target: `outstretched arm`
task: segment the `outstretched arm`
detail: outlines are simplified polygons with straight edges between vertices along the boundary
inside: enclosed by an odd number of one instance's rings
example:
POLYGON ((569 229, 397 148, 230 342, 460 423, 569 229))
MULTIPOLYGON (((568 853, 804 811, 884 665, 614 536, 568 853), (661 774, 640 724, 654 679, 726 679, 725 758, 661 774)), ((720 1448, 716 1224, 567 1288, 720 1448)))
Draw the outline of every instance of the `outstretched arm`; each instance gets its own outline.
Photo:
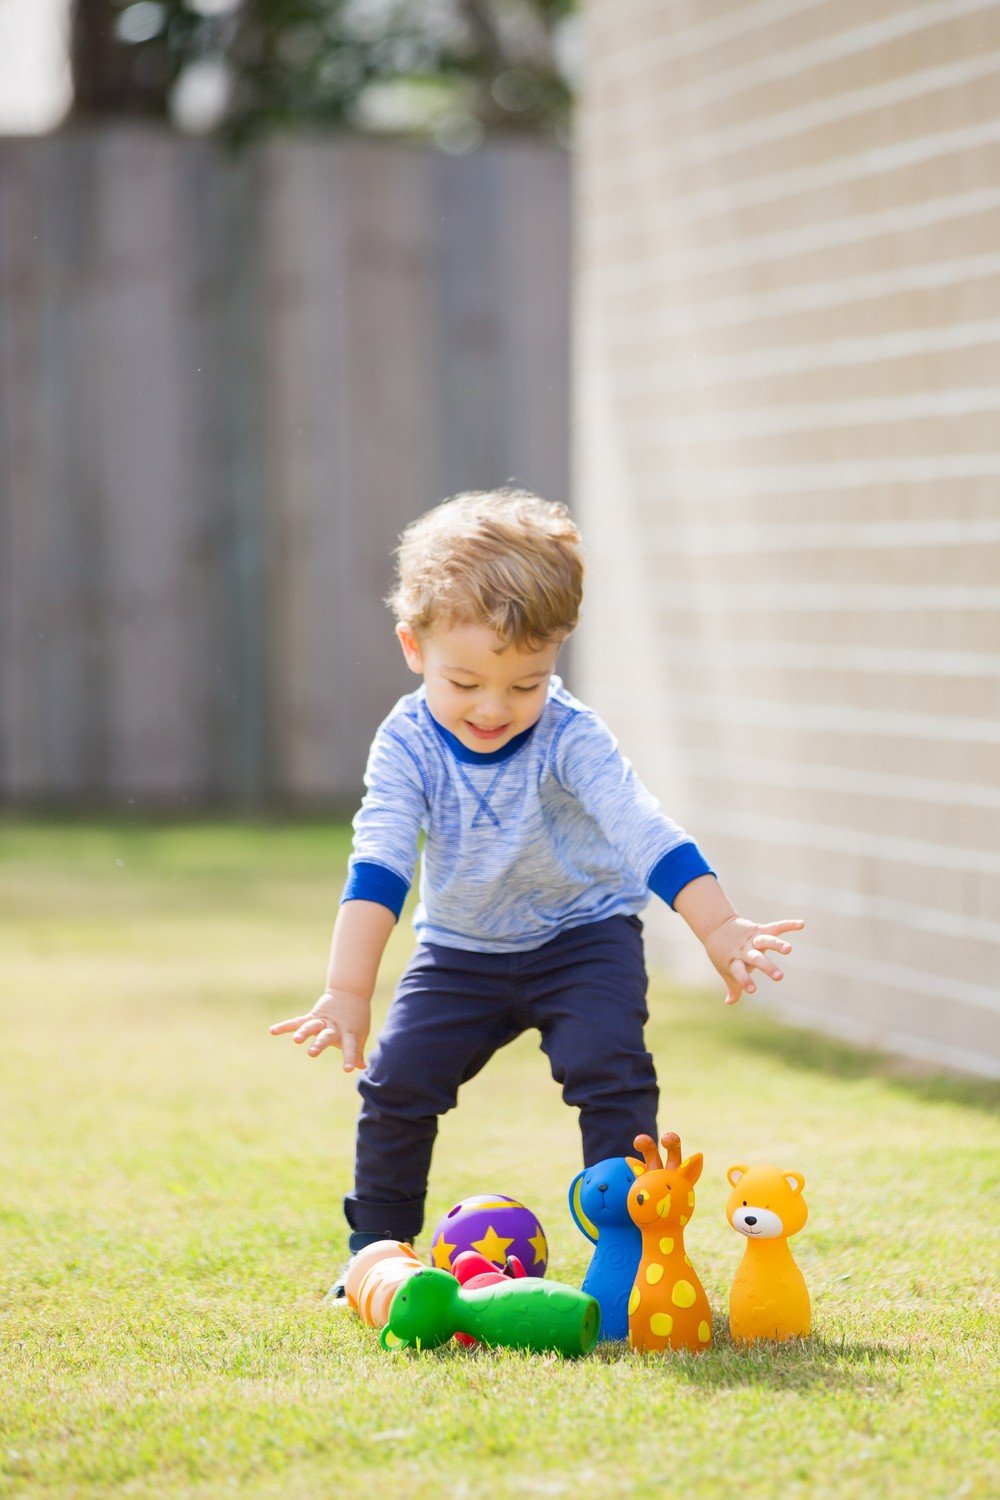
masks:
POLYGON ((788 955, 792 946, 781 936, 786 932, 803 929, 805 923, 799 919, 785 919, 766 924, 759 924, 739 916, 714 876, 703 875, 687 883, 674 898, 673 905, 702 942, 713 964, 727 985, 726 1004, 735 1004, 743 993, 752 994, 757 991, 751 969, 759 969, 775 981, 783 979, 783 973, 770 955, 770 951, 788 955))
POLYGON ((333 936, 325 990, 310 1012, 270 1026, 272 1036, 292 1032, 297 1045, 309 1040, 308 1056, 315 1057, 332 1045, 342 1050, 344 1072, 365 1068, 364 1046, 371 1028, 370 1003, 385 945, 406 899, 417 855, 418 836, 428 803, 419 765, 390 717, 375 736, 365 773, 366 794, 354 822, 354 848, 333 936))
POLYGON ((272 1036, 293 1032, 295 1043, 301 1044, 310 1039, 308 1055, 315 1058, 329 1046, 342 1050, 344 1072, 366 1068, 364 1048, 371 1026, 371 1001, 383 952, 396 920, 395 911, 377 902, 358 899, 346 901, 340 908, 334 929, 325 991, 307 1014, 285 1020, 270 1027, 272 1036))

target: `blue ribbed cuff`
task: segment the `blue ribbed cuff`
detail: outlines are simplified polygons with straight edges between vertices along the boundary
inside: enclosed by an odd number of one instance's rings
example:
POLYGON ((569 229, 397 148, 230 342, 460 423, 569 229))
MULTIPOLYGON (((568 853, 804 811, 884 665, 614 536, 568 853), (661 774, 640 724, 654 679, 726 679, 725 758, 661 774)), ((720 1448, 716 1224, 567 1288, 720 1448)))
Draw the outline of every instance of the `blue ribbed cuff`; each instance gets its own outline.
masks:
POLYGON ((409 884, 394 872, 382 865, 368 861, 357 861, 350 866, 346 884, 341 899, 341 904, 350 900, 361 899, 381 904, 391 910, 398 920, 409 890, 409 884))
POLYGON ((647 883, 652 891, 669 905, 673 906, 676 897, 687 884, 703 875, 715 875, 696 844, 692 841, 685 841, 671 850, 658 861, 647 878, 647 883))

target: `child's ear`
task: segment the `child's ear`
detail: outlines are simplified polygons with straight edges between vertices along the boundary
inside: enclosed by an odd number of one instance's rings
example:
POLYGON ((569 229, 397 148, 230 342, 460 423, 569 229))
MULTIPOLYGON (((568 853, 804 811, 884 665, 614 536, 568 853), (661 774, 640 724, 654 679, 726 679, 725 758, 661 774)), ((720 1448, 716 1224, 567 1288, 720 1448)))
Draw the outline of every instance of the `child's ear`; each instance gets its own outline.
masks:
POLYGON ((395 633, 400 644, 406 663, 410 670, 418 674, 423 674, 424 668, 419 642, 410 626, 405 621, 396 625, 395 633))

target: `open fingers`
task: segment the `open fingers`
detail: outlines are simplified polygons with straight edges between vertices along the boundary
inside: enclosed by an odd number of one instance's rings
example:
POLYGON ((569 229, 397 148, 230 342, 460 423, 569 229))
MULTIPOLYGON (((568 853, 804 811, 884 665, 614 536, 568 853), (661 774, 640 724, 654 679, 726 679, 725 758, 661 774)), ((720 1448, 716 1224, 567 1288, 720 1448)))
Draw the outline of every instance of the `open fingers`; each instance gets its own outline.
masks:
POLYGON ((775 981, 779 981, 783 978, 783 974, 774 961, 768 954, 760 952, 755 946, 750 946, 745 955, 745 962, 747 966, 759 969, 775 981))
POLYGON ((304 1015, 273 1024, 269 1028, 271 1035, 277 1035, 294 1032, 293 1040, 297 1044, 310 1043, 307 1050, 309 1057, 317 1057, 331 1046, 340 1048, 344 1055, 344 1071, 363 1070, 367 1065, 364 1055, 364 1045, 367 1035, 367 1030, 362 1034, 347 1032, 342 1033, 339 1023, 329 1017, 311 1012, 304 1015))
POLYGON ((339 1036, 337 1027, 333 1024, 321 1022, 321 1030, 313 1035, 313 1039, 308 1049, 308 1055, 317 1056, 328 1047, 332 1045, 339 1045, 339 1036))
POLYGON ((301 1015, 297 1017, 288 1019, 281 1022, 272 1024, 269 1028, 270 1035, 278 1035, 297 1030, 305 1022, 311 1018, 308 1015, 304 1016, 301 1015))
POLYGON ((747 993, 752 994, 756 992, 756 986, 745 963, 739 957, 732 960, 729 966, 729 972, 740 988, 747 993))
POLYGON ((792 952, 792 945, 783 939, 763 934, 759 934, 753 938, 751 946, 760 951, 771 950, 786 954, 792 952))
POLYGON ((311 1037, 315 1037, 329 1026, 328 1021, 322 1017, 311 1015, 305 1018, 295 1033, 293 1039, 296 1044, 301 1044, 311 1037))
POLYGON ((805 926, 805 921, 801 919, 787 919, 765 924, 760 924, 760 931, 765 934, 778 935, 788 931, 802 930, 805 926))
POLYGON ((355 1069, 364 1070, 366 1066, 366 1061, 363 1054, 363 1043, 352 1033, 345 1033, 342 1044, 343 1060, 343 1071, 349 1072, 355 1069))

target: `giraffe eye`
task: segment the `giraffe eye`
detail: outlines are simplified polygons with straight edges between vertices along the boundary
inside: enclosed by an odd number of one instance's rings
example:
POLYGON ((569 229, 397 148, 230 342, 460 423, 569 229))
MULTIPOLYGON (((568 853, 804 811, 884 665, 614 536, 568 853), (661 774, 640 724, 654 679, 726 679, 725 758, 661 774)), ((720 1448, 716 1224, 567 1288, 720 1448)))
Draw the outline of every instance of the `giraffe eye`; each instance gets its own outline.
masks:
POLYGON ((637 1204, 641 1206, 645 1203, 647 1195, 644 1191, 637 1194, 637 1204))

